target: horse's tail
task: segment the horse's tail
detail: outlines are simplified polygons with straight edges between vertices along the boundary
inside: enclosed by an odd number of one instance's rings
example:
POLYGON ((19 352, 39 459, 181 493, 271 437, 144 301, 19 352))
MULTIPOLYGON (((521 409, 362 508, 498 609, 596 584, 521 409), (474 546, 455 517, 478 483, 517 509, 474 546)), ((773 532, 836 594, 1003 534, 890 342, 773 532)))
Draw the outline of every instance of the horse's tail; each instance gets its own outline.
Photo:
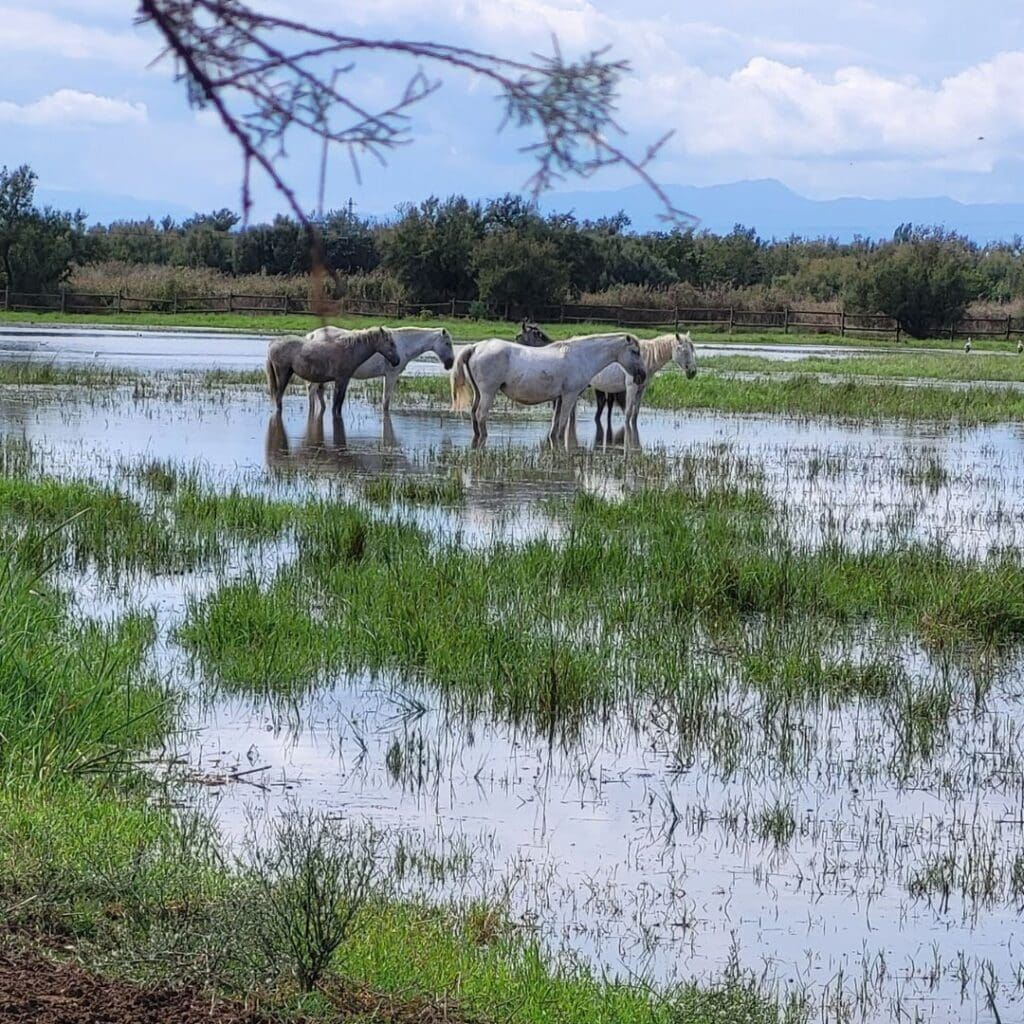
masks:
POLYGON ((265 366, 266 375, 268 387, 268 393, 272 400, 276 400, 278 388, 278 380, 276 370, 273 363, 272 356, 268 353, 265 366))
POLYGON ((450 378, 452 407, 453 411, 465 411, 470 408, 469 385, 467 381, 467 365, 474 349, 474 345, 466 345, 459 352, 453 365, 450 378))

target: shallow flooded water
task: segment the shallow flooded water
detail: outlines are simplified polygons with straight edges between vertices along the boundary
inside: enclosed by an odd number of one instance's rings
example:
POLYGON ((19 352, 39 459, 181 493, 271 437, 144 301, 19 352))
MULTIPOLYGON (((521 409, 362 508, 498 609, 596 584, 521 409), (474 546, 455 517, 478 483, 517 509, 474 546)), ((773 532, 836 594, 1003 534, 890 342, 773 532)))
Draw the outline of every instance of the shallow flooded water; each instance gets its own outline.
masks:
MULTIPOLYGON (((830 656, 854 658, 880 644, 921 689, 945 687, 950 707, 926 743, 907 740, 904 721, 870 699, 818 700, 781 710, 731 677, 733 654, 706 637, 681 672, 720 674, 726 683, 693 724, 659 701, 614 709, 571 732, 548 735, 461 707, 420 681, 339 673, 292 701, 226 694, 171 638, 188 602, 247 572, 266 581, 295 554, 287 541, 246 548, 218 569, 112 583, 93 573, 76 581, 80 608, 103 617, 141 606, 156 610, 160 636, 154 664, 183 698, 181 729, 164 757, 172 799, 211 810, 230 842, 252 816, 302 805, 405 832, 427 847, 468 847, 474 868, 445 878, 440 889, 449 896, 504 895, 523 926, 535 928, 551 948, 583 956, 615 975, 660 981, 715 976, 734 961, 788 990, 808 992, 812 1020, 990 1021, 989 991, 1005 1021, 1019 1019, 1024 973, 1019 909, 1024 899, 1024 721, 1019 657, 980 654, 977 664, 865 629, 836 634, 830 656)), ((189 467, 210 487, 299 499, 314 493, 363 502, 365 482, 385 477, 459 477, 464 497, 447 503, 371 505, 376 514, 412 520, 437 540, 476 546, 543 535, 557 538, 564 527, 562 501, 586 489, 609 497, 694 474, 723 485, 756 482, 777 505, 793 542, 812 547, 838 537, 852 547, 925 541, 971 559, 1024 543, 1024 429, 1013 424, 966 430, 930 425, 848 425, 774 417, 642 412, 638 437, 599 434, 582 408, 575 449, 563 453, 546 447, 544 418, 499 410, 485 449, 471 452, 469 423, 425 402, 396 408, 386 419, 367 398, 352 394, 341 427, 307 415, 305 395, 290 391, 280 421, 256 387, 217 388, 158 375, 143 388, 0 388, 0 435, 28 441, 37 472, 130 485, 135 468, 155 461, 189 467)), ((176 340, 148 365, 163 371, 189 359, 186 340, 176 340)), ((264 341, 234 339, 257 364, 264 341)))

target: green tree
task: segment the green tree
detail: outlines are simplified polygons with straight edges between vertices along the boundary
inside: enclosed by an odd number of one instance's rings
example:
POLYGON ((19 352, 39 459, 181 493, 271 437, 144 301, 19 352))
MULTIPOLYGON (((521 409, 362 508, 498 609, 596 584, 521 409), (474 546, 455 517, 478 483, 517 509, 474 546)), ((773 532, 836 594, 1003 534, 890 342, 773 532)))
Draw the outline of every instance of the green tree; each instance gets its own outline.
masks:
POLYGON ((33 204, 36 176, 28 165, 22 165, 10 172, 5 164, 0 170, 0 254, 6 286, 12 290, 18 285, 12 253, 26 229, 30 218, 34 211, 33 204))
POLYGON ((453 196, 444 201, 432 197, 416 207, 406 208, 397 222, 384 238, 384 266, 398 277, 414 301, 433 302, 454 298, 471 299, 478 295, 472 263, 473 249, 484 234, 483 216, 480 206, 462 197, 453 196))
POLYGON ((983 285, 970 242, 940 229, 910 229, 904 225, 897 232, 894 240, 863 262, 847 288, 847 303, 856 311, 881 312, 895 318, 906 333, 915 338, 923 338, 961 319, 968 304, 980 295, 983 285))
POLYGON ((510 229, 490 233, 475 246, 472 256, 472 265, 480 298, 493 306, 508 304, 517 309, 533 310, 541 306, 558 303, 564 299, 568 284, 568 269, 559 257, 555 244, 528 231, 510 229))
POLYGON ((10 172, 6 166, 0 168, 0 262, 6 287, 27 292, 39 292, 51 289, 67 278, 72 263, 83 250, 85 235, 85 216, 82 212, 67 213, 45 208, 39 211, 33 204, 36 175, 27 165, 23 165, 10 172))

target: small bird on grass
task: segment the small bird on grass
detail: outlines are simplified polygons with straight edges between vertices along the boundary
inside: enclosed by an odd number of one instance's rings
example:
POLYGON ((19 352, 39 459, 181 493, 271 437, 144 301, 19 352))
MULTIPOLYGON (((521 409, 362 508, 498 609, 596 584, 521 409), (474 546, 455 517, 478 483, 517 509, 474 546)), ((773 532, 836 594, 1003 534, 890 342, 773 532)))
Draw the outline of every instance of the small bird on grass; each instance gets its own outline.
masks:
POLYGON ((964 346, 965 353, 970 353, 972 346, 972 340, 969 336, 964 346))

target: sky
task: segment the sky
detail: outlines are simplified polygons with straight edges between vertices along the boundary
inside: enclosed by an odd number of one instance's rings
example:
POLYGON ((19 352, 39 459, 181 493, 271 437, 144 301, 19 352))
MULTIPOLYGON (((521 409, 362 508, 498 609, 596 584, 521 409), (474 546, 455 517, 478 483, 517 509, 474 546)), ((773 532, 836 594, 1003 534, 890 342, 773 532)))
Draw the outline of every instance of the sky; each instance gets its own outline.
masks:
MULTIPOLYGON (((553 36, 568 57, 610 45, 609 56, 630 61, 630 70, 620 83, 617 120, 627 131, 620 144, 637 155, 667 131, 674 132, 651 169, 662 183, 699 185, 772 177, 810 198, 948 196, 966 202, 1024 201, 1024 5, 988 0, 960 3, 937 0, 719 0, 713 5, 652 0, 252 0, 259 8, 354 35, 445 41, 519 59, 551 51, 553 36)), ((0 2, 0 164, 33 166, 47 195, 130 197, 154 213, 240 207, 241 163, 237 147, 210 112, 191 109, 152 28, 135 25, 132 0, 37 0, 33 5, 0 2)), ((424 65, 421 70, 443 82, 439 91, 411 110, 410 143, 389 155, 386 166, 364 161, 359 181, 346 154, 337 150, 329 160, 326 206, 341 206, 351 198, 358 213, 382 215, 432 194, 494 195, 523 188, 533 166, 520 147, 531 138, 510 130, 498 132, 502 112, 492 87, 464 73, 424 65)), ((385 105, 399 97, 417 65, 392 58, 360 58, 341 81, 361 101, 385 105)), ((295 137, 278 166, 307 208, 315 208, 319 147, 295 137)), ((615 167, 585 181, 566 180, 564 189, 614 189, 635 183, 627 172, 615 167)), ((256 177, 253 219, 272 217, 283 206, 269 185, 256 177)))

